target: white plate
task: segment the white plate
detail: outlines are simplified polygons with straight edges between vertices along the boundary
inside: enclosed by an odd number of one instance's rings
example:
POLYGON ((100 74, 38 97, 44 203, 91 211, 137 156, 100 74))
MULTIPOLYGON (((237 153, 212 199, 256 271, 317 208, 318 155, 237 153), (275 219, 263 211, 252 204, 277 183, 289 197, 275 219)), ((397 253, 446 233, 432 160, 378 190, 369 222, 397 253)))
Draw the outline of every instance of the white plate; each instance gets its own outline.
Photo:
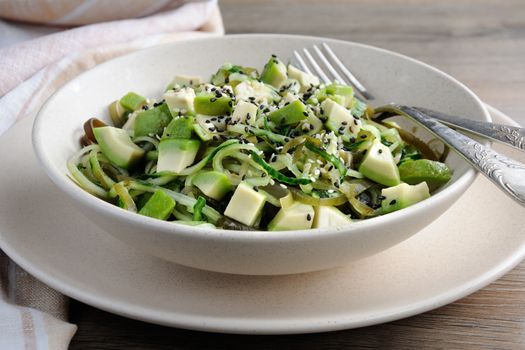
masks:
MULTIPOLYGON (((0 174, 0 247, 16 262, 36 277, 69 296, 99 308, 136 319, 182 328, 231 333, 270 333, 275 334, 329 331, 371 325, 409 316, 441 306, 469 294, 495 280, 518 264, 525 255, 525 227, 523 223, 523 210, 481 176, 456 204, 440 218, 418 234, 391 249, 343 268, 309 274, 267 277, 237 276, 200 271, 176 265, 138 252, 94 227, 68 203, 38 167, 30 145, 31 119, 18 124, 0 140, 2 170, 0 174)), ((496 121, 511 123, 509 119, 493 109, 492 114, 496 121)), ((510 152, 515 158, 518 152, 510 152)))

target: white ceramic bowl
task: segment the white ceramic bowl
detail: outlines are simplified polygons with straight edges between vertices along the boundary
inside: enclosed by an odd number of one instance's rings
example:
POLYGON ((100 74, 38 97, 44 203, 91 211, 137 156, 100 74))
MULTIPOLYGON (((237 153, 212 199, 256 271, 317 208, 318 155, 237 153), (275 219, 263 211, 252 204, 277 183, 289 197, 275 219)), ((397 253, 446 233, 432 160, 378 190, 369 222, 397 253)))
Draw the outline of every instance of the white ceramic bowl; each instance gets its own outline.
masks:
POLYGON ((462 84, 436 69, 420 62, 392 52, 360 44, 321 38, 283 35, 238 35, 187 41, 148 49, 111 60, 88 71, 67 84, 49 99, 38 115, 33 128, 33 143, 36 154, 49 177, 66 195, 63 200, 68 200, 95 224, 119 239, 140 250, 177 263, 201 269, 238 274, 290 274, 325 269, 343 265, 386 249, 408 238, 430 223, 450 207, 470 185, 475 177, 475 172, 454 153, 449 156, 447 162, 454 172, 452 181, 429 199, 400 211, 339 228, 273 232, 258 231, 250 232, 200 229, 152 219, 128 212, 87 193, 69 179, 66 164, 69 157, 78 149, 84 121, 93 116, 108 120, 107 105, 129 91, 136 91, 146 96, 159 96, 175 74, 197 74, 207 78, 224 62, 234 62, 245 66, 262 67, 270 54, 276 54, 284 59, 290 57, 291 50, 306 47, 326 41, 374 94, 388 100, 404 104, 422 106, 479 120, 489 120, 488 114, 480 100, 462 84))

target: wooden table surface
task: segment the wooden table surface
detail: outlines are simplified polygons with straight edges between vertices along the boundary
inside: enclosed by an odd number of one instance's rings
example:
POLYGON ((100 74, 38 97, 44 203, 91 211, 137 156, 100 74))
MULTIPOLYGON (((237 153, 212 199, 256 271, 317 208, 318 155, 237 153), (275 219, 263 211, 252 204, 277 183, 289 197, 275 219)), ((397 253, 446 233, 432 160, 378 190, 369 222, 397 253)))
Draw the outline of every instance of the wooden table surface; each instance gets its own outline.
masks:
MULTIPOLYGON (((300 34, 330 37, 370 44, 396 51, 432 64, 462 81, 476 92, 482 99, 525 125, 525 0, 449 0, 433 1, 415 0, 291 1, 221 0, 220 4, 227 33, 252 33, 267 32, 300 34)), ((77 302, 72 302, 71 319, 79 328, 70 349, 266 349, 271 347, 296 349, 385 348, 389 349, 406 348, 428 349, 433 348, 462 349, 525 349, 525 262, 506 275, 484 289, 452 304, 427 313, 386 324, 353 330, 307 335, 283 336, 239 336, 194 332, 158 326, 116 316, 77 302)))

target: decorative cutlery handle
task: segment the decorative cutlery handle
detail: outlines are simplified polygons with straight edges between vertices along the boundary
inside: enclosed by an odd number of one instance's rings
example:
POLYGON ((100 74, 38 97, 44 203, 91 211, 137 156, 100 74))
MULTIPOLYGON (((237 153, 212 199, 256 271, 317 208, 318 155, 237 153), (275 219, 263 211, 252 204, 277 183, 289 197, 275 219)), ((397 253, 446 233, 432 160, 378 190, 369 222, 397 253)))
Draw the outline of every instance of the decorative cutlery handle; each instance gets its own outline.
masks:
POLYGON ((504 143, 521 150, 525 152, 525 129, 523 128, 486 122, 475 121, 464 118, 449 115, 439 112, 419 107, 413 108, 431 117, 439 120, 449 125, 452 125, 460 129, 504 143))

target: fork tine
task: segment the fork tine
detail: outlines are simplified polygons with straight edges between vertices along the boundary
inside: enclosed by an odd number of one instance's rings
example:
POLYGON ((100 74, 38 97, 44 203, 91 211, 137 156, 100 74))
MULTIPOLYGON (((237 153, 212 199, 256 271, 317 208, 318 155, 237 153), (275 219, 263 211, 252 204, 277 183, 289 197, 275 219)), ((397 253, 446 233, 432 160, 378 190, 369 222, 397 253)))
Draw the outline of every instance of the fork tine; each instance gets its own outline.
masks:
POLYGON ((301 56, 300 55, 295 49, 293 52, 295 57, 298 62, 300 66, 303 71, 309 74, 312 74, 311 70, 308 67, 301 56))
POLYGON ((374 98, 367 90, 357 79, 346 67, 339 59, 327 44, 323 43, 323 47, 327 52, 331 58, 336 64, 338 67, 345 75, 357 89, 361 94, 362 96, 368 100, 373 100, 374 98))
POLYGON ((333 76, 335 81, 340 83, 343 84, 348 84, 339 74, 334 68, 321 51, 317 46, 318 45, 313 45, 314 50, 323 63, 327 69, 332 75, 333 76))
POLYGON ((331 81, 326 75, 324 72, 319 66, 310 53, 306 48, 302 48, 309 62, 312 66, 316 72, 319 77, 323 80, 325 84, 327 84, 331 83, 331 81))

